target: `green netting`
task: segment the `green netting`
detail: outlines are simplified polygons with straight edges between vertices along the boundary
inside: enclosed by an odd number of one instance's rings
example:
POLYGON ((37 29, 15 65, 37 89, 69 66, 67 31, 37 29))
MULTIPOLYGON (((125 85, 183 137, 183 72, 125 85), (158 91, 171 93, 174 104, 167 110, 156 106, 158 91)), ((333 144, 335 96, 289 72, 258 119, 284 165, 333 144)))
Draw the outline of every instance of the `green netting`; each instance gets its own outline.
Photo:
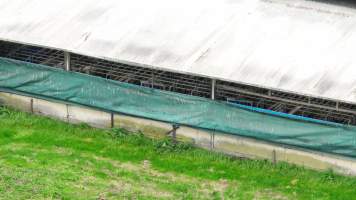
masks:
POLYGON ((352 157, 356 157, 356 127, 336 126, 294 120, 245 110, 231 105, 202 98, 141 87, 77 73, 69 72, 54 68, 1 58, 0 63, 0 89, 8 91, 26 94, 42 98, 47 98, 75 103, 125 114, 173 123, 249 137, 277 143, 307 148, 330 153, 334 153, 352 157))

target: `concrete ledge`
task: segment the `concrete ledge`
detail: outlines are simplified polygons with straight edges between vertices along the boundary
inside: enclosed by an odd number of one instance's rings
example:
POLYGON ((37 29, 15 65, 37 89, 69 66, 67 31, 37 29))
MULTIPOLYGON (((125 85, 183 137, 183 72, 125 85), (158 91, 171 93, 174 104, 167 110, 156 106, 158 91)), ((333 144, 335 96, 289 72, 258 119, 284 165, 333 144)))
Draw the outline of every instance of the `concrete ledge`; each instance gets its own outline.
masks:
POLYGON ((27 112, 31 112, 31 111, 33 108, 31 104, 32 98, 28 97, 22 96, 6 93, 0 92, 0 105, 5 105, 11 107, 27 112))
POLYGON ((123 128, 129 131, 134 132, 141 132, 148 135, 149 137, 160 138, 165 137, 167 132, 171 130, 172 126, 169 124, 161 122, 146 119, 116 114, 114 116, 114 127, 119 128, 123 128))
POLYGON ((98 128, 111 128, 111 114, 106 112, 95 110, 88 108, 80 107, 71 105, 67 105, 67 111, 68 121, 71 123, 85 123, 98 128))
MULTIPOLYGON (((68 115, 67 109, 67 105, 53 102, 48 101, 44 100, 38 99, 33 98, 32 103, 33 108, 32 111, 35 115, 36 114, 47 116, 52 118, 56 118, 64 121, 68 121, 67 117, 68 115)), ((28 99, 23 99, 26 100, 28 99)))
POLYGON ((213 135, 214 133, 208 131, 197 129, 196 129, 189 127, 182 126, 177 130, 177 134, 176 132, 178 138, 185 138, 185 141, 190 141, 197 146, 207 149, 211 150, 214 149, 214 144, 213 135))
MULTIPOLYGON (((286 162, 318 170, 326 170, 331 169, 337 172, 348 175, 356 175, 356 160, 351 158, 297 148, 293 148, 253 139, 249 138, 243 137, 182 126, 177 131, 177 138, 183 141, 187 141, 192 143, 199 147, 231 155, 255 159, 265 159, 274 162, 286 162)), ((0 92, 0 104, 8 106, 24 111, 47 116, 72 123, 86 123, 94 127, 105 128, 115 127, 122 128, 135 132, 139 131, 150 137, 160 138, 165 136, 172 129, 172 125, 167 123, 146 119, 135 117, 109 113, 81 106, 71 105, 17 95, 0 92)))

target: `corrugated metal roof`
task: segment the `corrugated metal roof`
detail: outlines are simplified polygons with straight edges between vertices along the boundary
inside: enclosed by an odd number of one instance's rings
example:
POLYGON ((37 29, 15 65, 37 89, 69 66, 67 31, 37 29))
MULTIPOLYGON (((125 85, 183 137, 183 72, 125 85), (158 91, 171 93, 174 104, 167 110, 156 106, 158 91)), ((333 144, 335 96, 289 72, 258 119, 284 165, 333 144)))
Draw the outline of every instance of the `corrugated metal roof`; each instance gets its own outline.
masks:
POLYGON ((60 49, 91 56, 163 69, 173 71, 196 74, 226 80, 302 94, 356 103, 356 10, 340 6, 302 0, 154 0, 147 1, 137 0, 107 0, 103 1, 93 0, 0 0, 0 39, 21 42, 60 49))

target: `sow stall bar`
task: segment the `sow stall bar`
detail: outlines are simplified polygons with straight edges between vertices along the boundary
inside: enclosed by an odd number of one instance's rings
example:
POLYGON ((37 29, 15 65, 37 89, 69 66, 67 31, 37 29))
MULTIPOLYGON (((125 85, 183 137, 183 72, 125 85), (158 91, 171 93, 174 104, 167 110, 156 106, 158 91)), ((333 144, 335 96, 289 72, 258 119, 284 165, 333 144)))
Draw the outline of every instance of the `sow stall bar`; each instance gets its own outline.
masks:
POLYGON ((109 111, 126 115, 186 126, 190 127, 248 137, 270 142, 294 146, 351 157, 356 157, 356 128, 352 126, 320 124, 267 115, 262 113, 253 112, 224 103, 210 100, 203 98, 164 91, 108 80, 101 78, 62 70, 45 66, 1 58, 0 63, 0 87, 2 91, 29 95, 34 97, 64 101, 109 111))

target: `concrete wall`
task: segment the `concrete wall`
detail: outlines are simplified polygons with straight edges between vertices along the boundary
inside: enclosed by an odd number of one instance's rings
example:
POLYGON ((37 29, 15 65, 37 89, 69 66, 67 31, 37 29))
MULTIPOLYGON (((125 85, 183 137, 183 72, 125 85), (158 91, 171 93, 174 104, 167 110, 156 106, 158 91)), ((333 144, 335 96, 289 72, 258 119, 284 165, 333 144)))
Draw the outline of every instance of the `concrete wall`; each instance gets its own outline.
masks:
MULTIPOLYGON (((182 141, 191 142, 199 147, 231 155, 255 159, 266 159, 275 162, 286 162, 319 170, 326 170, 331 169, 337 172, 349 175, 356 175, 356 160, 349 158, 318 152, 302 149, 287 147, 253 139, 204 130, 181 126, 177 131, 177 138, 182 141)), ((86 123, 94 127, 103 128, 120 127, 135 132, 140 131, 150 137, 160 138, 166 136, 166 133, 173 129, 171 124, 157 121, 134 117, 110 113, 85 107, 74 105, 69 105, 64 103, 54 102, 12 94, 0 92, 0 104, 8 106, 24 111, 47 116, 72 123, 86 123)))

